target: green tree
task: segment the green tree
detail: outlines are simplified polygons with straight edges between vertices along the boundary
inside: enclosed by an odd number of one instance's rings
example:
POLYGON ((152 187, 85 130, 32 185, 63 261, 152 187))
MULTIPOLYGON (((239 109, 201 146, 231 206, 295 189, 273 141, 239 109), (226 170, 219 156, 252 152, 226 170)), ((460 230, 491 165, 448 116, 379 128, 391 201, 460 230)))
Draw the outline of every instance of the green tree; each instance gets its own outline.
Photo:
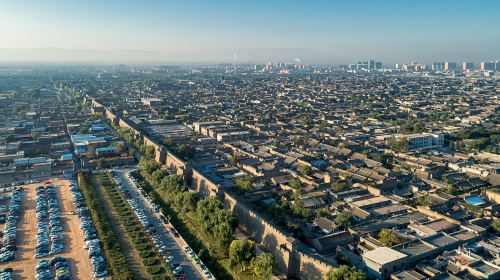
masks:
POLYGON ((294 189, 298 189, 302 188, 302 182, 299 180, 295 178, 292 178, 289 182, 290 187, 292 187, 294 189))
POLYGON ((135 156, 135 153, 138 151, 136 149, 132 148, 130 148, 128 152, 128 155, 131 156, 135 156))
POLYGON ((312 170, 311 166, 305 165, 299 165, 298 170, 303 174, 308 176, 312 174, 312 170))
POLYGON ((335 192, 340 192, 350 189, 345 181, 339 181, 337 182, 332 183, 332 190, 335 192))
POLYGON ((388 247, 391 247, 400 243, 401 243, 401 239, 400 238, 396 232, 390 229, 383 229, 379 232, 378 236, 378 240, 383 244, 388 247))
POLYGON ((423 195, 425 196, 421 196, 416 199, 416 204, 419 206, 429 206, 431 203, 431 201, 427 195, 423 195))
POLYGON ((161 168, 160 164, 156 162, 157 161, 151 159, 141 158, 139 165, 149 174, 154 174, 152 173, 159 169, 161 168))
POLYGON ((456 195, 458 192, 457 188, 456 187, 449 183, 448 184, 446 187, 441 188, 442 191, 448 194, 452 195, 456 195))
POLYGON ((255 256, 256 246, 254 242, 246 239, 242 240, 233 240, 230 245, 229 252, 230 262, 231 266, 235 266, 237 264, 241 265, 243 271, 246 270, 246 267, 251 261, 255 256))
POLYGON ((165 139, 163 143, 164 143, 165 146, 169 147, 173 147, 175 145, 175 141, 173 139, 169 138, 168 138, 166 139, 165 139))
POLYGON ((221 201, 214 197, 208 197, 197 202, 196 213, 203 232, 216 240, 221 248, 227 248, 232 238, 236 224, 233 214, 228 210, 224 209, 221 201))
POLYGON ((149 159, 153 159, 155 155, 155 148, 153 146, 149 145, 144 145, 141 147, 141 151, 145 157, 149 159))
POLYGON ((174 207, 180 212, 183 214, 189 211, 191 211, 195 210, 195 206, 197 202, 197 194, 193 192, 180 192, 175 195, 173 202, 174 207))
POLYGON ((311 117, 307 117, 303 119, 299 122, 303 125, 306 126, 312 125, 313 123, 313 119, 311 117))
POLYGON ((239 177, 234 180, 235 184, 239 189, 248 191, 252 189, 252 180, 250 176, 241 176, 243 177, 239 177))
POLYGON ((498 220, 493 221, 491 225, 492 229, 496 231, 497 233, 500 232, 500 220, 496 219, 498 220))
POLYGON ((339 268, 333 269, 328 272, 325 276, 325 280, 366 280, 367 278, 365 274, 361 271, 356 268, 352 268, 346 265, 341 265, 339 268))
POLYGON ((352 218, 352 213, 348 210, 344 210, 344 211, 340 213, 337 215, 335 220, 336 224, 344 228, 349 227, 347 226, 351 225, 353 217, 352 218))
POLYGON ((404 152, 408 151, 409 147, 409 143, 407 139, 408 138, 403 137, 399 138, 392 137, 387 140, 387 146, 392 150, 397 153, 404 152))
POLYGON ((160 169, 153 171, 152 173, 152 177, 156 183, 160 183, 164 176, 165 176, 163 171, 160 169))
POLYGON ((314 157, 316 160, 320 160, 324 159, 324 154, 322 153, 317 152, 319 153, 315 153, 314 157))
POLYGON ((176 149, 176 153, 180 156, 183 157, 192 158, 194 157, 196 153, 196 149, 189 144, 182 144, 176 149))
POLYGON ((160 185, 160 191, 166 194, 170 195, 174 195, 182 191, 183 183, 183 179, 182 175, 168 175, 170 176, 166 176, 161 180, 160 185))
POLYGON ((229 162, 232 164, 230 165, 237 166, 239 160, 237 156, 233 155, 229 157, 229 162))
POLYGON ((265 280, 269 280, 272 278, 273 274, 273 270, 276 266, 276 262, 273 256, 269 253, 265 253, 255 258, 251 261, 251 266, 255 276, 259 279, 265 280))

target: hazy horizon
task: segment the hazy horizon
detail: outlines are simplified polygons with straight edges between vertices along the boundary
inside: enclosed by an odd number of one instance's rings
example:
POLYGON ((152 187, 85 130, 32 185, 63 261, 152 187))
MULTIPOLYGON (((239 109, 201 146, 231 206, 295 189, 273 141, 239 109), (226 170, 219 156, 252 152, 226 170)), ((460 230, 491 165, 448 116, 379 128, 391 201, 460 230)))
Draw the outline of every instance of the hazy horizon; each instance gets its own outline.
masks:
POLYGON ((0 1, 0 63, 109 63, 166 64, 233 63, 235 56, 238 63, 292 62, 298 57, 304 64, 341 64, 354 63, 359 60, 376 59, 386 64, 417 62, 428 63, 439 61, 472 61, 476 63, 500 59, 500 34, 489 31, 495 26, 500 26, 500 20, 496 15, 500 1, 420 1, 416 2, 396 1, 385 1, 378 3, 371 1, 314 1, 310 2, 294 1, 140 1, 69 1, 56 0, 52 1, 0 1))

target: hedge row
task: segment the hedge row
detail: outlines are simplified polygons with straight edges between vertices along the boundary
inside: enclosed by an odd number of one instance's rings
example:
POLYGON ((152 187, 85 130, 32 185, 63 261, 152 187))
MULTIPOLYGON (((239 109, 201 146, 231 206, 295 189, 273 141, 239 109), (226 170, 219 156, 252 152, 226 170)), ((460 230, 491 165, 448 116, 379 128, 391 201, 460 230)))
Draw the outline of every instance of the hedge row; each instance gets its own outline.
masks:
POLYGON ((142 259, 143 264, 147 267, 146 271, 152 276, 164 276, 164 280, 169 278, 165 275, 157 275, 166 271, 162 265, 158 253, 154 251, 150 242, 146 237, 147 234, 132 210, 123 194, 119 190, 117 186, 108 173, 101 173, 99 176, 99 181, 104 188, 112 203, 114 208, 118 212, 120 221, 124 226, 127 233, 134 243, 135 249, 138 251, 139 255, 142 259))
POLYGON ((122 249, 119 245, 117 236, 111 227, 109 219, 102 205, 102 201, 98 198, 99 196, 89 180, 89 173, 79 173, 78 175, 79 187, 87 205, 99 237, 102 243, 103 251, 113 278, 118 279, 130 280, 134 279, 132 272, 129 269, 124 256, 122 249))

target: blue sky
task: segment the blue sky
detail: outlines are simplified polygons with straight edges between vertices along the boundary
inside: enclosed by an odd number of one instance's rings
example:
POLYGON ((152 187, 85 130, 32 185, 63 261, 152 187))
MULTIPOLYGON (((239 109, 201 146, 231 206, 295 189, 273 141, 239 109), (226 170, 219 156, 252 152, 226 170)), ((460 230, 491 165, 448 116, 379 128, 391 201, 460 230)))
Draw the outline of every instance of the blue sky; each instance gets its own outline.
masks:
POLYGON ((38 50, 38 57, 48 60, 57 58, 57 50, 46 51, 46 47, 66 51, 58 56, 70 60, 87 58, 97 60, 108 58, 116 60, 182 62, 231 61, 235 53, 241 62, 260 62, 268 60, 290 60, 297 56, 306 63, 347 63, 362 59, 373 58, 392 63, 414 61, 431 62, 435 60, 478 61, 500 59, 500 19, 498 15, 500 1, 488 0, 475 1, 421 0, 417 1, 395 0, 349 1, 217 0, 148 1, 60 0, 34 0, 20 1, 0 0, 0 61, 7 56, 16 58, 33 57, 33 51, 38 50))

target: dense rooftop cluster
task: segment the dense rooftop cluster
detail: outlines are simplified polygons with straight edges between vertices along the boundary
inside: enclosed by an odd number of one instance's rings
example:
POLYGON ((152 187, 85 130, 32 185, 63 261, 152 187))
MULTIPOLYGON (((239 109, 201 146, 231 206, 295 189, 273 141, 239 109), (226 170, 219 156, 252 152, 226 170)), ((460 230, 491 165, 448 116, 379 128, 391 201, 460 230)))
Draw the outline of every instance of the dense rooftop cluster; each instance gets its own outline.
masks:
MULTIPOLYGON (((109 111, 125 120, 130 127, 149 137, 190 164, 222 189, 235 196, 281 230, 300 241, 299 250, 329 262, 355 264, 372 277, 403 279, 424 279, 440 275, 449 279, 494 279, 500 275, 498 247, 500 188, 500 97, 497 79, 487 77, 455 77, 373 73, 356 73, 317 70, 283 74, 241 69, 190 67, 101 67, 58 78, 53 89, 43 89, 35 94, 57 91, 88 104, 95 116, 104 118, 109 111)), ((10 105, 2 110, 15 110, 21 105, 6 94, 0 101, 10 105)), ((40 119, 52 109, 39 104, 35 112, 40 119)), ((130 135, 129 144, 133 145, 133 133, 112 123, 121 135, 130 135)), ((12 123, 13 119, 4 117, 3 124, 12 123)), ((4 126, 3 135, 9 136, 8 129, 4 126)), ((19 142, 7 141, 7 147, 19 142)), ((88 141, 80 146, 88 149, 88 141)), ((15 121, 27 121, 24 116, 15 121)), ((75 111, 86 111, 87 107, 75 111)))

